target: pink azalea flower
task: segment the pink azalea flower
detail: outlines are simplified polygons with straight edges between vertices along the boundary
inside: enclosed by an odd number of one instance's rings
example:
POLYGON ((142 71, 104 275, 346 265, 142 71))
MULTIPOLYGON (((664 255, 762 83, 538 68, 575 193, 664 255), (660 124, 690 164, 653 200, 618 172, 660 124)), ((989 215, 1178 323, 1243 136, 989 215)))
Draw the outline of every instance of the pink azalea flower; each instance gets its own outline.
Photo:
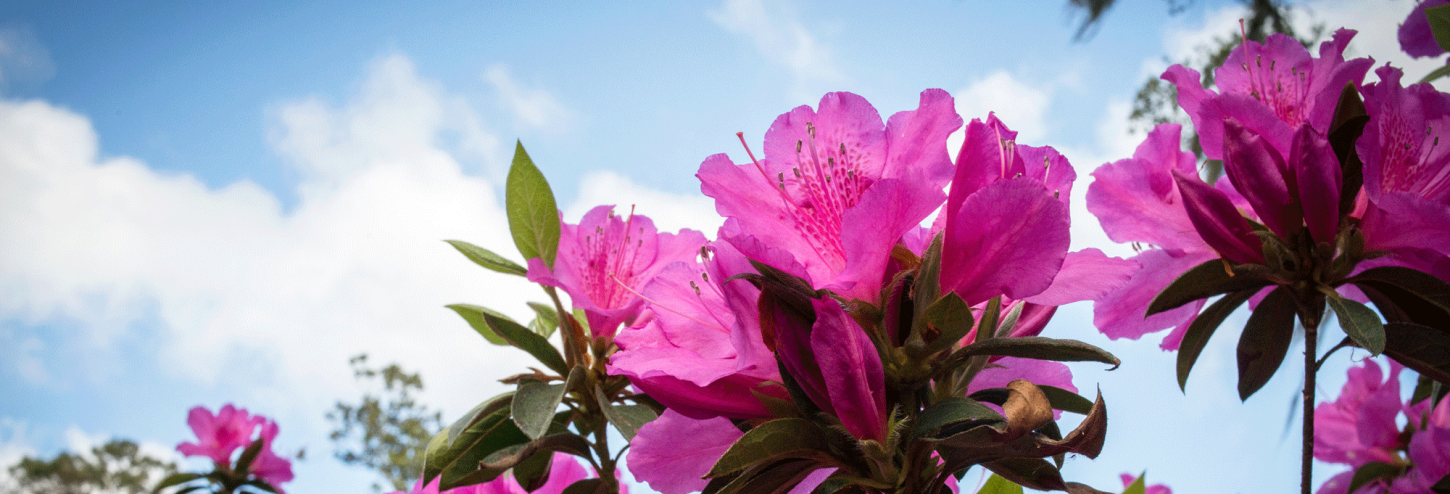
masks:
POLYGON ((1396 459, 1395 449, 1399 447, 1399 431, 1395 421, 1402 407, 1398 376, 1403 367, 1391 360, 1388 380, 1382 380, 1381 368, 1372 360, 1366 360, 1363 365, 1352 368, 1337 400, 1319 404, 1315 409, 1315 457, 1321 461, 1347 464, 1355 468, 1369 462, 1393 463, 1396 459))
MULTIPOLYGON (((1155 484, 1150 486, 1146 486, 1145 494, 1172 494, 1172 490, 1164 484, 1155 484)), ((1122 481, 1125 488, 1133 484, 1133 482, 1137 481, 1138 477, 1127 473, 1120 474, 1120 480, 1122 481)))
POLYGON ((279 431, 279 427, 275 421, 267 420, 261 424, 261 437, 263 441, 262 449, 251 465, 251 473, 258 478, 263 480, 276 489, 279 494, 286 494, 279 484, 292 481, 294 477, 291 467, 290 461, 275 454, 272 449, 273 442, 279 431))
POLYGON ((1406 494, 1426 492, 1443 478, 1450 474, 1450 396, 1441 401, 1428 416, 1422 413, 1408 414, 1412 427, 1419 429, 1411 438, 1408 449, 1408 458, 1413 465, 1404 477, 1398 479, 1391 485, 1391 492, 1398 494, 1406 494))
POLYGON ((704 160, 698 173, 704 194, 715 199, 717 211, 726 218, 720 237, 734 244, 750 258, 765 262, 769 256, 776 259, 774 266, 807 279, 813 287, 832 290, 847 298, 877 302, 891 251, 901 237, 928 216, 943 201, 942 189, 951 177, 951 163, 945 144, 947 136, 962 124, 949 94, 937 88, 922 92, 918 109, 896 113, 883 125, 877 111, 864 99, 849 92, 825 94, 816 110, 804 105, 780 116, 765 134, 764 159, 737 166, 723 153, 704 160), (771 255, 763 250, 767 246, 783 252, 771 255))
POLYGON ((652 221, 643 215, 616 216, 612 206, 598 206, 586 213, 578 225, 562 224, 559 253, 552 271, 538 258, 529 260, 528 279, 533 282, 562 288, 568 293, 575 308, 584 310, 594 337, 612 337, 621 324, 630 324, 637 316, 643 301, 635 294, 668 264, 692 259, 706 240, 700 232, 684 229, 677 234, 657 233, 652 221))
POLYGON ((1137 263, 1109 257, 1094 249, 1069 253, 1069 213, 1068 202, 1076 175, 1068 160, 1050 147, 1035 147, 1015 144, 1016 135, 993 115, 984 123, 976 118, 968 125, 944 213, 945 234, 940 281, 943 291, 954 291, 972 306, 1000 295, 1043 305, 1056 305, 1095 298, 1127 282, 1137 263))
POLYGON ((177 450, 186 456, 207 456, 220 465, 228 465, 233 452, 250 444, 252 433, 263 419, 259 416, 254 418, 245 410, 226 404, 214 415, 206 407, 198 406, 190 410, 188 417, 188 424, 199 439, 198 443, 184 442, 177 446, 177 450))
POLYGON ((1224 152, 1223 122, 1231 117, 1282 154, 1288 154, 1291 139, 1300 125, 1308 125, 1322 134, 1327 132, 1341 91, 1348 83, 1359 84, 1373 63, 1372 59, 1363 58, 1345 61, 1342 54, 1356 32, 1342 28, 1320 46, 1319 58, 1315 58, 1294 38, 1281 34, 1272 34, 1262 43, 1245 40, 1214 73, 1219 92, 1203 89, 1198 71, 1178 65, 1169 68, 1161 77, 1177 86, 1179 104, 1191 118, 1206 155, 1211 159, 1222 159, 1224 152))
POLYGON ((1398 30, 1398 40, 1403 51, 1415 58, 1434 57, 1446 52, 1438 43, 1434 37, 1425 13, 1426 9, 1450 4, 1450 0, 1426 0, 1418 2, 1398 30))
POLYGON ((654 420, 641 427, 631 444, 627 459, 631 473, 638 479, 647 483, 662 494, 683 494, 702 490, 708 482, 703 478, 724 453, 745 434, 726 418, 693 419, 670 408, 654 420))
POLYGON ((763 341, 756 306, 760 291, 745 280, 725 281, 735 274, 754 271, 747 259, 728 243, 716 241, 706 248, 710 254, 704 263, 675 263, 665 268, 642 292, 652 301, 634 326, 620 331, 616 339, 621 349, 612 356, 608 368, 610 373, 629 377, 634 385, 668 407, 688 416, 700 419, 721 416, 735 418, 765 418, 771 414, 753 393, 786 399, 774 355, 763 341))

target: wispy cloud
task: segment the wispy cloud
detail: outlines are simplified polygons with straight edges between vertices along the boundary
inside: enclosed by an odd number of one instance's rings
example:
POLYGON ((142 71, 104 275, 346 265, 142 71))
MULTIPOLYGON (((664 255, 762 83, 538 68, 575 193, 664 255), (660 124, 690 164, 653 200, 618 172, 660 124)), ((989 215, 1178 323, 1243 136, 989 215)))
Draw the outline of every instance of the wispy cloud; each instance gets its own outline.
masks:
POLYGON ((516 124, 522 127, 542 130, 565 131, 572 125, 575 118, 574 114, 562 104, 549 92, 542 89, 526 87, 515 79, 506 65, 496 64, 486 68, 483 78, 493 86, 498 96, 498 103, 512 114, 516 124))
POLYGON ((43 82, 54 75, 55 67, 47 49, 40 43, 30 28, 14 25, 0 27, 0 89, 19 84, 33 84, 43 82))
POLYGON ((845 78, 830 48, 795 18, 792 12, 781 2, 766 3, 759 0, 726 0, 718 9, 707 11, 709 18, 727 31, 750 40, 766 60, 789 71, 793 79, 792 98, 813 101, 813 96, 822 92, 822 86, 839 83, 845 78))

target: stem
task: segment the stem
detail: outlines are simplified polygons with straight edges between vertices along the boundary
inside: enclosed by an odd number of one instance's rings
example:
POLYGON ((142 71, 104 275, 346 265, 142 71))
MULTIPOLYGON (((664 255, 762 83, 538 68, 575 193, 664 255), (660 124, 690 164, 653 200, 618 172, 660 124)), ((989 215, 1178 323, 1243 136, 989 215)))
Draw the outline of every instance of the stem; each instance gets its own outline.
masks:
POLYGON ((1305 375, 1303 411, 1303 443, 1301 476, 1301 494, 1311 494, 1312 470, 1314 438, 1314 422, 1315 380, 1317 368, 1316 360, 1317 352, 1317 324, 1305 324, 1305 350, 1304 365, 1305 375))

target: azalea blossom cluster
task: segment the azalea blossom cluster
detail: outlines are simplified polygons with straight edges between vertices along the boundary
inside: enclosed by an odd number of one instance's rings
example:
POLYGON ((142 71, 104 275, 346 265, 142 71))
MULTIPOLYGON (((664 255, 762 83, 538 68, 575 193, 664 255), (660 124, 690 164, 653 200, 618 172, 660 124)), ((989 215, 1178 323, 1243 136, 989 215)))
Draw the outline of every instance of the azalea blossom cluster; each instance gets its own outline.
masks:
POLYGON ((189 411, 187 422, 197 438, 197 442, 182 442, 176 449, 187 457, 198 456, 212 459, 215 469, 208 473, 180 473, 163 480, 154 490, 177 486, 188 492, 203 489, 209 492, 226 493, 243 492, 247 487, 286 494, 280 484, 294 480, 291 462, 275 453, 271 447, 280 430, 277 423, 261 415, 253 415, 245 409, 226 404, 214 414, 207 407, 197 406, 189 411))
POLYGON ((1364 476, 1363 484, 1353 491, 1360 494, 1375 493, 1407 494, 1431 492, 1440 480, 1450 474, 1450 398, 1441 398, 1437 405, 1433 396, 1402 400, 1399 379, 1403 366, 1391 359, 1387 377, 1375 360, 1366 360, 1362 365, 1349 369, 1347 380, 1337 400, 1320 404, 1314 411, 1318 425, 1315 438, 1315 457, 1322 461, 1349 465, 1352 469, 1335 475, 1318 489, 1319 494, 1348 494, 1357 472, 1366 467, 1383 471, 1372 476, 1364 476), (1404 425, 1398 425, 1402 416, 1404 425))
MULTIPOLYGON (((548 474, 541 483, 526 487, 512 475, 502 476, 488 482, 455 488, 441 492, 451 494, 561 494, 570 486, 576 482, 591 478, 585 468, 572 456, 564 453, 553 453, 549 460, 548 474)), ((395 492, 390 494, 440 494, 439 485, 441 478, 436 478, 425 486, 420 478, 412 490, 406 492, 395 492)), ((628 494, 628 487, 621 485, 620 492, 628 494)))

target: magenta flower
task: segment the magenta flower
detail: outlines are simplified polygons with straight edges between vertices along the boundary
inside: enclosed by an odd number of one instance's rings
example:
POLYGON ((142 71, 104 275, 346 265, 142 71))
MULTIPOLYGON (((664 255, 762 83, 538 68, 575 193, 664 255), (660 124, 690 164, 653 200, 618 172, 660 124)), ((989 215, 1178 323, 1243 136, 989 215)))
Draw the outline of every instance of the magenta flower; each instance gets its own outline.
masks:
MULTIPOLYGON (((1145 494, 1172 494, 1172 490, 1164 484, 1155 484, 1150 486, 1146 486, 1145 494)), ((1125 488, 1133 484, 1133 482, 1137 481, 1138 477, 1127 473, 1120 474, 1120 480, 1122 481, 1125 488)))
POLYGON ((764 159, 737 166, 723 153, 706 158, 699 170, 703 193, 715 199, 717 211, 727 218, 720 235, 748 256, 805 278, 816 288, 833 290, 846 298, 877 302, 891 251, 901 237, 934 211, 944 198, 941 191, 952 175, 945 137, 962 125, 949 94, 936 88, 922 92, 918 109, 896 113, 883 125, 877 111, 864 99, 852 93, 829 93, 822 98, 817 110, 804 105, 778 117, 765 135, 764 159), (782 251, 774 254, 764 251, 767 246, 782 251))
POLYGON ((745 434, 726 418, 693 419, 670 408, 654 420, 641 427, 631 444, 627 457, 629 469, 636 478, 647 483, 662 494, 683 494, 702 490, 708 482, 703 478, 726 451, 745 434))
POLYGON ((1398 494, 1429 492, 1431 487, 1450 474, 1450 396, 1441 400, 1428 415, 1421 413, 1407 413, 1412 427, 1419 429, 1409 441, 1408 458, 1413 465, 1404 477, 1396 480, 1391 487, 1391 492, 1398 494))
POLYGON ((214 415, 206 407, 198 406, 191 409, 188 415, 188 424, 199 439, 198 443, 184 442, 177 446, 177 450, 186 456, 203 456, 211 458, 218 465, 229 465, 232 453, 240 448, 244 448, 252 442, 252 433, 264 419, 259 416, 254 418, 245 410, 226 404, 214 415))
POLYGON ((1363 365, 1352 368, 1337 400, 1319 404, 1315 409, 1315 457, 1321 461, 1346 464, 1356 468, 1368 462, 1393 463, 1397 458, 1394 450, 1399 447, 1399 429, 1396 425, 1396 419, 1402 408, 1398 376, 1403 367, 1390 360, 1390 372, 1387 380, 1382 380, 1381 368, 1373 360, 1366 360, 1363 365))
POLYGON ((578 225, 562 224, 559 253, 552 271, 539 258, 529 259, 528 279, 533 282, 562 288, 568 293, 574 307, 585 311, 592 335, 596 337, 612 337, 621 324, 630 324, 638 314, 643 301, 635 293, 666 266, 674 262, 691 260, 706 241, 701 232, 685 229, 676 234, 657 233, 652 221, 643 215, 615 216, 612 206, 598 206, 586 213, 578 225))
POLYGON ((281 483, 293 481, 294 477, 291 467, 290 461, 275 454, 272 449, 273 442, 279 431, 279 426, 275 421, 267 420, 261 424, 260 434, 263 441, 262 449, 251 465, 251 473, 269 484, 280 494, 286 494, 280 486, 281 483))
POLYGON ((1272 34, 1262 43, 1247 41, 1233 51, 1215 73, 1218 93, 1202 87, 1200 73, 1177 64, 1169 68, 1161 77, 1177 86, 1179 104, 1189 115, 1198 133, 1205 155, 1212 159, 1222 159, 1224 152, 1223 122, 1231 118, 1261 137, 1282 154, 1287 154, 1294 133, 1301 125, 1308 125, 1322 134, 1327 132, 1341 91, 1348 83, 1359 84, 1373 63, 1372 59, 1363 58, 1345 61, 1342 54, 1356 31, 1342 29, 1334 33, 1332 39, 1321 44, 1319 58, 1313 58, 1298 41, 1284 34, 1272 34))
POLYGON ((1059 305, 1074 301, 1093 299, 1127 282, 1137 263, 1108 257, 1095 250, 1069 253, 1069 215, 1068 202, 1076 175, 1068 160, 1050 147, 1035 147, 1015 144, 1016 134, 991 114, 985 124, 976 118, 968 125, 944 213, 945 234, 940 282, 943 291, 954 291, 972 306, 999 295, 1044 305, 1059 305))
POLYGON ((1450 0, 1424 0, 1417 3, 1398 30, 1398 40, 1403 51, 1415 58, 1434 57, 1446 53, 1434 37, 1425 12, 1426 9, 1450 4, 1450 0))
POLYGON ((675 263, 662 270, 657 278, 644 287, 643 294, 652 301, 634 326, 621 330, 616 339, 621 350, 612 356, 608 368, 610 373, 629 377, 634 385, 668 407, 693 418, 702 419, 714 417, 747 418, 766 418, 771 414, 753 393, 786 399, 774 355, 763 341, 756 306, 760 291, 745 280, 725 281, 736 274, 754 271, 743 255, 729 244, 716 241, 705 248, 710 254, 704 263, 675 263))

